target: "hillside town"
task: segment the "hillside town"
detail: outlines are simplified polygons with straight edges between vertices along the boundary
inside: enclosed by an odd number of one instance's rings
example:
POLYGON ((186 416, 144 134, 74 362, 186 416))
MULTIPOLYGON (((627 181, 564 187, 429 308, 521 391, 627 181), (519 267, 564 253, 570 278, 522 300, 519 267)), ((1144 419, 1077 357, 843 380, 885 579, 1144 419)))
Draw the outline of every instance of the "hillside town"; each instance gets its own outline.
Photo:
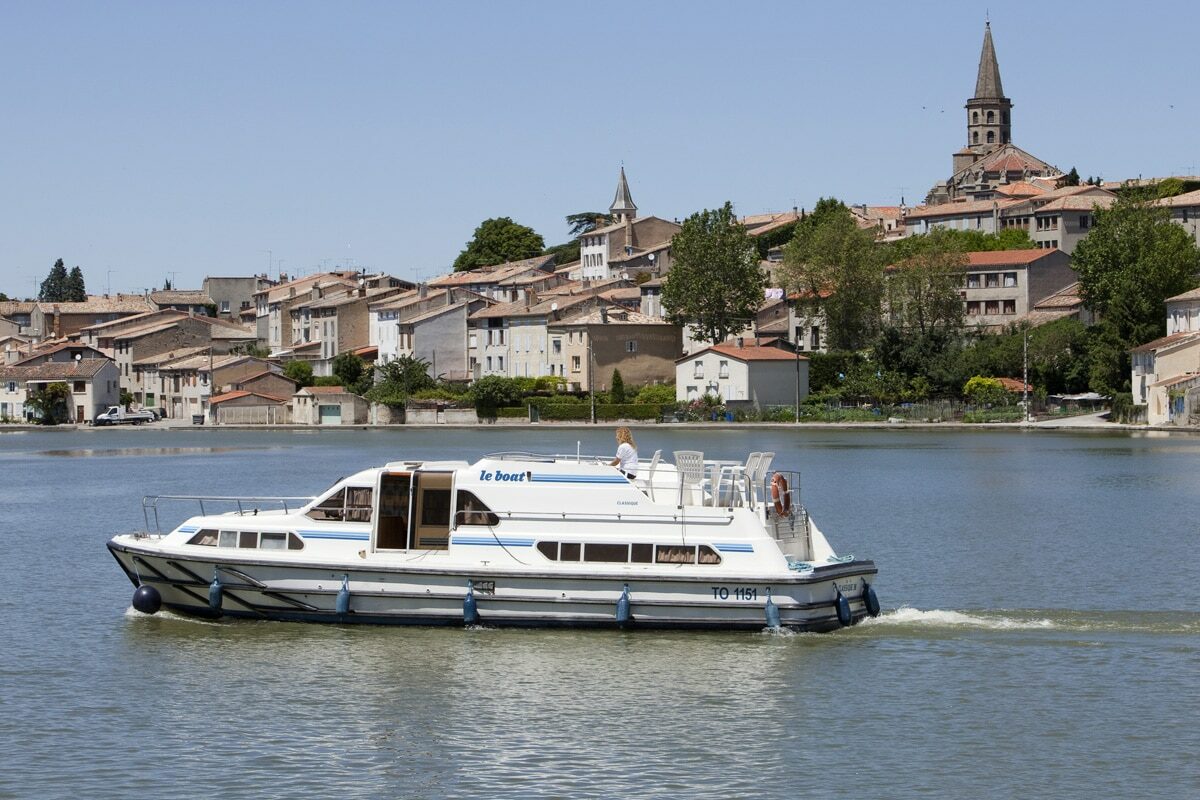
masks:
POLYGON ((1085 181, 1015 144, 1012 100, 1005 96, 990 24, 985 27, 974 92, 965 105, 965 142, 919 204, 842 203, 733 218, 728 226, 752 255, 754 303, 743 308, 697 282, 689 220, 667 219, 639 209, 623 166, 608 211, 583 222, 570 245, 454 270, 419 282, 374 269, 334 269, 304 275, 214 273, 193 288, 62 298, 43 285, 42 297, 0 300, 0 421, 95 423, 108 408, 143 409, 180 424, 358 425, 517 419, 746 419, 802 421, 802 407, 825 408, 832 404, 886 416, 951 395, 966 408, 1004 408, 997 420, 1027 419, 1032 409, 1121 407, 1123 419, 1155 426, 1200 425, 1200 287, 1194 268, 1180 291, 1157 299, 1157 321, 1131 328, 1101 355, 1099 325, 1122 317, 1087 284, 1088 238, 1131 198, 1186 234, 1192 260, 1200 238, 1200 176, 1085 181), (873 244, 880 259, 878 296, 850 323, 845 301, 858 289, 853 282, 818 269, 820 225, 836 216, 873 244), (923 288, 949 275, 951 311, 931 326, 911 318, 919 294, 901 295, 919 263, 935 261, 923 243, 947 238, 951 258, 923 288), (963 341, 976 341, 973 358, 1004 341, 1009 355, 975 363, 962 375, 945 368, 950 339, 961 362, 963 341), (916 341, 934 341, 942 323, 946 332, 928 362, 949 376, 938 380, 901 351, 916 341), (687 295, 700 293, 736 311, 710 325, 687 295), (1085 369, 1079 347, 1086 333, 1091 360, 1085 369))

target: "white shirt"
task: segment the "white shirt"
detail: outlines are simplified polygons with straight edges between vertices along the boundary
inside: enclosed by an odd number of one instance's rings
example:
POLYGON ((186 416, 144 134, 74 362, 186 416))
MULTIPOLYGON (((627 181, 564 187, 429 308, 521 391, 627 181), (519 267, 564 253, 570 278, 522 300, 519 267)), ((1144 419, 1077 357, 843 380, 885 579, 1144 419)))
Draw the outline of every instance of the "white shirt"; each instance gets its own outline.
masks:
POLYGON ((617 468, 627 474, 636 476, 638 460, 637 452, 633 446, 628 443, 623 442, 618 447, 616 453, 616 457, 620 462, 617 468))

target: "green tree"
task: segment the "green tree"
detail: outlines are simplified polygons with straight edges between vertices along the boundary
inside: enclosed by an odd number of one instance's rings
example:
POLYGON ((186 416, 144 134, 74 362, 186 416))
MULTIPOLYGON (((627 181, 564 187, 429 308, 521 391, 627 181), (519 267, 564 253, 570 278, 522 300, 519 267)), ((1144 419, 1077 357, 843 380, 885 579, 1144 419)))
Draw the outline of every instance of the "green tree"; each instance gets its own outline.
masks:
POLYGON ((966 252, 1035 249, 1037 245, 1029 236, 1026 230, 1019 228, 1006 228, 996 235, 976 230, 963 230, 943 228, 938 227, 929 233, 906 237, 889 245, 887 249, 889 263, 897 263, 927 249, 929 238, 936 235, 949 243, 957 243, 957 249, 966 252))
POLYGON ((66 301, 71 302, 83 302, 87 300, 87 293, 83 275, 79 266, 75 266, 70 271, 66 280, 66 301))
POLYGON ((1080 175, 1075 167, 1073 166, 1064 181, 1064 186, 1079 186, 1081 181, 1080 175))
POLYGON ((921 238, 915 252, 889 270, 886 295, 891 323, 907 333, 922 336, 936 332, 954 333, 962 327, 962 302, 959 295, 968 262, 963 246, 964 242, 940 228, 921 238))
POLYGON ((56 260, 46 278, 42 282, 39 289, 38 300, 44 302, 66 302, 69 293, 68 274, 62 258, 56 260))
POLYGON ((650 404, 667 405, 676 403, 676 392, 674 383, 646 385, 639 390, 635 398, 635 402, 641 404, 650 404))
POLYGON ((836 200, 822 199, 809 217, 797 227, 795 236, 784 249, 784 262, 780 273, 784 283, 798 292, 800 306, 811 319, 823 314, 827 324, 827 347, 836 350, 857 350, 869 345, 879 328, 884 282, 882 253, 876 246, 873 232, 859 228, 848 208, 836 200))
POLYGON ((615 404, 622 404, 626 402, 626 395, 624 382, 619 369, 614 369, 612 374, 609 393, 611 402, 615 404))
POLYGON ((67 383, 55 382, 40 387, 34 390, 27 399, 25 405, 33 411, 39 418, 39 423, 43 425, 55 425, 68 420, 68 401, 71 395, 71 390, 67 383))
POLYGON ((1129 346, 1139 345, 1165 334, 1164 299, 1197 286, 1200 269, 1200 252, 1190 234, 1184 227, 1171 222, 1168 209, 1153 205, 1144 197, 1121 197, 1108 209, 1094 207, 1095 223, 1089 235, 1076 246, 1072 260, 1079 277, 1083 299, 1105 322, 1112 326, 1117 337, 1129 346))
POLYGON ((393 405, 401 405, 412 395, 421 391, 433 389, 436 385, 435 379, 429 375, 430 364, 422 358, 404 355, 377 368, 378 380, 366 395, 368 399, 393 405))
POLYGON ((719 342, 746 327, 762 304, 766 279, 758 265, 757 251, 745 228, 738 223, 731 203, 726 202, 721 209, 701 211, 687 218, 672 240, 673 265, 663 284, 662 304, 667 320, 679 325, 694 324, 700 337, 706 341, 719 342))
POLYGON ((333 374, 349 392, 362 395, 371 388, 373 383, 373 367, 367 364, 358 356, 353 353, 347 352, 340 354, 334 358, 331 368, 333 374))
POLYGON ((8 302, 9 298, 5 293, 1 292, 0 293, 0 302, 8 302))
POLYGON ((522 392, 514 379, 496 375, 482 377, 471 385, 469 392, 470 397, 474 402, 477 410, 485 414, 494 413, 495 409, 513 405, 521 399, 522 392))
POLYGON ((293 381, 300 387, 307 387, 313 385, 313 370, 311 365, 308 361, 294 360, 288 362, 285 366, 283 372, 284 376, 293 381))
POLYGON ((567 215, 565 219, 568 225, 570 237, 576 238, 610 224, 614 221, 611 214, 593 211, 567 215))
POLYGON ((571 241, 547 247, 541 254, 547 256, 553 256, 556 264, 563 265, 569 264, 580 260, 581 246, 579 239, 572 239, 571 241))
POLYGON ((1011 394, 1004 387, 998 379, 979 376, 974 376, 967 381, 963 387, 963 395, 972 405, 1007 405, 1012 398, 1011 394))
POLYGON ((454 262, 454 271, 462 271, 536 257, 545 250, 544 239, 532 229, 515 222, 508 217, 486 219, 475 230, 472 238, 454 262))

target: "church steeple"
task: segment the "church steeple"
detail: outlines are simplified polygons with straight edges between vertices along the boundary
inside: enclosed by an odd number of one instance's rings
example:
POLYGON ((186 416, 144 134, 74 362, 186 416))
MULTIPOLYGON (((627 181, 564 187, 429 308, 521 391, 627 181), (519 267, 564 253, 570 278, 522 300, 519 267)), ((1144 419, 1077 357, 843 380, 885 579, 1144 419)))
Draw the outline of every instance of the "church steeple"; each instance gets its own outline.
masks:
POLYGON ((632 200, 623 165, 620 169, 619 181, 614 200, 609 210, 614 222, 626 222, 637 217, 637 207, 632 200))
POLYGON ((974 96, 966 104, 968 119, 968 136, 967 147, 979 156, 1011 142, 1011 114, 1012 102, 1004 96, 999 68, 989 22, 986 22, 974 96))

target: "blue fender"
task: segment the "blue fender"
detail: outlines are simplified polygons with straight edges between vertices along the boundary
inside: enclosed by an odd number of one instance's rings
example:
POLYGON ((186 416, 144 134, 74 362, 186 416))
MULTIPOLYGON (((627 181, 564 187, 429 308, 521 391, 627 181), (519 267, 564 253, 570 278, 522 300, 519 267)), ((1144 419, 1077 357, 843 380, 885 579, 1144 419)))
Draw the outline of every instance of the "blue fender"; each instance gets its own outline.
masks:
POLYGON ((475 625, 479 624, 480 619, 473 590, 473 581, 468 580, 467 591, 463 603, 463 619, 465 625, 475 625))
POLYGON ((773 601, 770 589, 768 589, 766 603, 764 610, 767 627, 778 630, 781 626, 781 617, 779 609, 773 601))
POLYGON ((849 602, 841 592, 835 586, 836 596, 835 603, 838 621, 843 626, 847 626, 851 624, 852 618, 849 602))
POLYGON ((863 598, 868 614, 872 617, 878 617, 881 610, 880 604, 876 594, 872 586, 864 580, 863 598))
POLYGON ((623 626, 631 620, 631 604, 628 584, 624 584, 622 593, 617 603, 615 616, 618 624, 623 626))
POLYGON ((344 574, 342 585, 337 595, 336 602, 336 612, 339 616, 343 616, 349 613, 350 607, 350 593, 348 581, 348 574, 344 574))
POLYGON ((221 609, 223 597, 223 589, 218 572, 214 567, 214 577, 209 586, 209 607, 218 611, 221 609))
POLYGON ((132 604, 135 609, 142 613, 151 615, 156 613, 160 610, 162 602, 160 593, 154 587, 143 584, 138 586, 133 595, 132 604))

